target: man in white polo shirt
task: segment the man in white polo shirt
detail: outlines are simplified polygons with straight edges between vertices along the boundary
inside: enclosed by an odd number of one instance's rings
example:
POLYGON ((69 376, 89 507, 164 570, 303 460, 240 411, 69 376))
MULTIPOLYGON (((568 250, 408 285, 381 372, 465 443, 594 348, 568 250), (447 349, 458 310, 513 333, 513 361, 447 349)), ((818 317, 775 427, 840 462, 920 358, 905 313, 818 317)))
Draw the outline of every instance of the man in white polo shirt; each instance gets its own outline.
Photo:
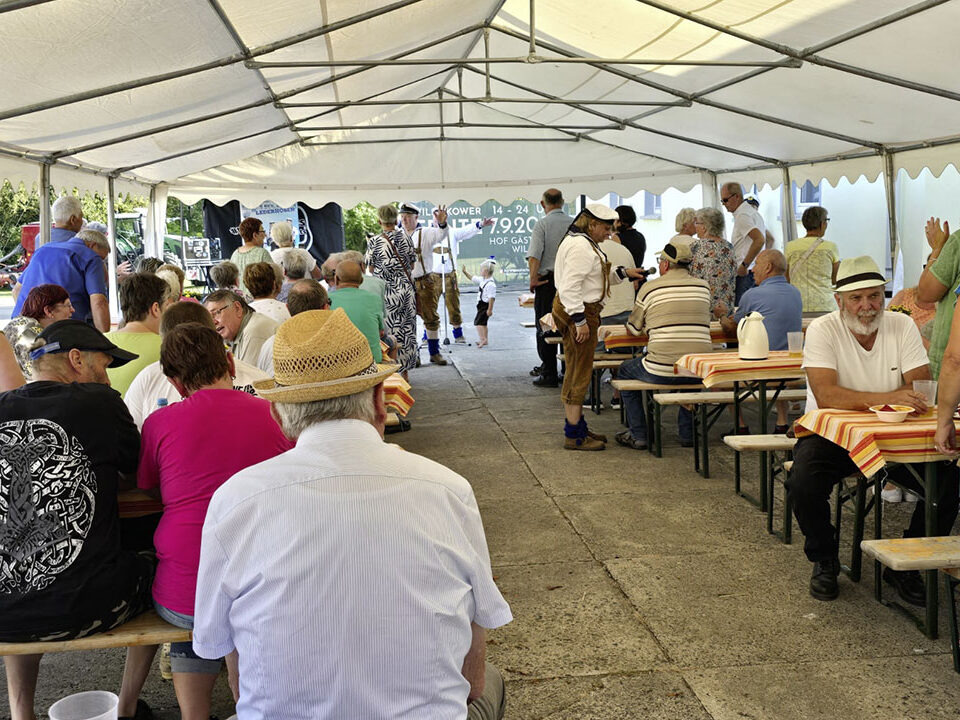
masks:
POLYGON ((483 526, 472 488, 464 478, 432 461, 383 442, 385 411, 382 382, 397 366, 376 364, 364 335, 339 310, 306 310, 280 325, 275 342, 275 377, 255 384, 258 394, 272 402, 272 411, 288 437, 297 439, 295 449, 235 474, 213 496, 204 522, 195 607, 194 651, 203 658, 218 658, 238 650, 240 691, 237 712, 241 719, 338 720, 349 718, 413 718, 494 720, 503 716, 504 694, 501 674, 485 662, 486 630, 512 621, 511 611, 493 580, 483 526))
POLYGON ((731 236, 735 256, 738 262, 734 301, 738 304, 743 293, 755 285, 751 268, 756 257, 764 248, 766 240, 766 230, 764 222, 757 209, 744 200, 742 188, 739 182, 730 182, 723 185, 721 189, 721 203, 733 216, 733 225, 731 236))
MULTIPOLYGON (((812 322, 806 333, 803 362, 807 377, 807 413, 822 407, 863 411, 874 405, 891 404, 911 405, 921 414, 927 410, 924 396, 912 389, 912 381, 930 379, 930 368, 918 329, 908 315, 884 311, 884 275, 869 255, 842 260, 838 270, 835 296, 839 309, 812 322)), ((836 532, 830 521, 829 495, 840 480, 858 471, 847 450, 816 434, 799 439, 794 449, 794 465, 786 483, 798 522, 805 536, 804 551, 814 566, 809 593, 818 600, 832 600, 838 596, 839 559, 836 532)), ((958 512, 957 466, 951 463, 939 463, 938 531, 948 535, 958 512)), ((921 606, 925 604, 924 584, 918 572, 884 569, 883 579, 894 586, 903 600, 921 606)), ((924 502, 918 502, 904 537, 926 536, 924 502)), ((921 490, 906 465, 887 469, 888 477, 897 483, 921 490)))

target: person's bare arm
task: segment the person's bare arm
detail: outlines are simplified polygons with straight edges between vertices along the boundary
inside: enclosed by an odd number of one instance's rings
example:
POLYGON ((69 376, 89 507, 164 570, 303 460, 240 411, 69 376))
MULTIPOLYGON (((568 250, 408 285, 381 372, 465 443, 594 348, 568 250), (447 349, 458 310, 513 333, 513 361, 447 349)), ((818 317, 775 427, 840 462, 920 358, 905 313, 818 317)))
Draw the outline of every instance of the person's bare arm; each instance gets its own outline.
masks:
POLYGON ((533 292, 537 286, 544 284, 545 281, 541 281, 538 279, 540 264, 541 264, 539 259, 530 257, 532 258, 528 258, 529 276, 530 277, 529 286, 530 291, 533 292))
POLYGON ((890 404, 899 404, 913 406, 919 414, 927 410, 924 395, 912 391, 912 381, 930 379, 929 364, 904 373, 904 384, 893 392, 862 392, 839 386, 836 369, 811 367, 806 368, 807 382, 820 408, 827 408, 853 410, 866 410, 875 405, 890 404))
POLYGON ((768 229, 765 233, 765 240, 764 249, 769 249, 774 247, 776 241, 775 238, 768 229))
POLYGON ((19 387, 25 384, 25 379, 21 371, 13 350, 5 336, 0 332, 0 392, 5 392, 19 387))
POLYGON ((495 298, 491 298, 488 302, 487 316, 492 318, 493 312, 493 308, 495 300, 495 298))
POLYGON ((310 273, 312 278, 318 280, 322 279, 322 271, 319 265, 315 265, 313 269, 312 269, 310 273))
POLYGON ((835 286, 838 270, 841 262, 837 261, 832 264, 832 272, 831 276, 832 278, 832 282, 835 286))
POLYGON ((95 327, 103 333, 109 332, 111 324, 109 308, 109 304, 106 296, 101 294, 94 294, 89 296, 90 298, 91 310, 95 327))
POLYGON ((12 288, 12 299, 16 302, 21 291, 22 287, 21 283, 17 282, 12 288))
POLYGON ((467 701, 473 701, 480 697, 484 691, 485 679, 486 630, 475 623, 471 623, 472 635, 471 645, 464 659, 462 673, 464 677, 470 684, 470 690, 467 701))
POLYGON ((733 316, 729 315, 727 316, 722 316, 718 318, 722 329, 727 337, 736 337, 738 324, 735 320, 733 316))
POLYGON ((960 401, 960 313, 954 312, 948 343, 943 355, 937 391, 938 399, 938 426, 935 438, 937 449, 943 453, 953 455, 958 453, 953 415, 960 401))
POLYGON ((748 236, 751 240, 751 245, 749 249, 737 271, 738 275, 743 276, 748 272, 748 268, 753 262, 757 255, 763 250, 765 242, 765 238, 764 234, 760 232, 758 228, 754 228, 749 231, 748 236))
POLYGON ((949 288, 939 281, 931 271, 932 265, 937 259, 949 239, 949 224, 945 221, 941 226, 940 219, 931 217, 925 225, 925 235, 931 251, 918 283, 917 298, 919 302, 926 302, 930 303, 937 302, 945 296, 949 288))

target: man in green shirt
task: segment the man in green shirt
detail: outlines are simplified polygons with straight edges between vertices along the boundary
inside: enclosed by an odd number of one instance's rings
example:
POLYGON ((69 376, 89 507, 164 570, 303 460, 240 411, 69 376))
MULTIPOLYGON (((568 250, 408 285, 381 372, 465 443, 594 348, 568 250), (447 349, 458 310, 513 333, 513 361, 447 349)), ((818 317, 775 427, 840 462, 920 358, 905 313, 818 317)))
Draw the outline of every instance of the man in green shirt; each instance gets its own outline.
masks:
POLYGON ((107 372, 111 386, 123 396, 138 373, 145 367, 159 360, 161 341, 159 334, 160 317, 165 309, 175 301, 171 286, 158 276, 148 273, 134 273, 123 278, 119 283, 118 294, 124 321, 123 328, 105 334, 118 347, 136 354, 138 358, 117 368, 109 368, 107 372))
POLYGON ((383 357, 380 341, 384 333, 383 312, 383 302, 376 294, 359 289, 360 284, 364 280, 361 265, 351 260, 343 260, 336 267, 336 290, 329 293, 331 309, 343 308, 350 320, 366 337, 375 361, 382 362, 383 357))
POLYGON ((937 303, 937 307, 929 351, 930 369, 934 379, 939 377, 942 359, 949 337, 957 297, 955 292, 960 284, 960 231, 950 235, 949 226, 945 221, 941 227, 940 218, 930 218, 925 227, 926 236, 931 252, 918 283, 917 298, 919 302, 937 303))

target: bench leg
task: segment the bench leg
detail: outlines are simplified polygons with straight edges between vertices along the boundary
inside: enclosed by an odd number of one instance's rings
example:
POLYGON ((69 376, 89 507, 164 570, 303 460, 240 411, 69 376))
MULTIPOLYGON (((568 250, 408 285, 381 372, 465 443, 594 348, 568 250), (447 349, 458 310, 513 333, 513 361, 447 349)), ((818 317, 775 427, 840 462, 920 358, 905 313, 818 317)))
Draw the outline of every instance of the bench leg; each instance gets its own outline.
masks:
POLYGON ((740 451, 735 451, 734 464, 734 474, 735 492, 737 495, 741 495, 741 469, 740 465, 741 461, 740 451))
POLYGON ((951 650, 955 672, 960 673, 960 635, 958 635, 958 623, 955 591, 959 581, 943 572, 943 589, 949 605, 948 612, 948 623, 950 635, 951 650))
MULTIPOLYGON (((883 483, 879 472, 874 478, 874 495, 875 499, 874 514, 875 519, 874 524, 874 539, 882 539, 882 524, 883 506, 881 495, 883 483)), ((874 591, 875 597, 878 602, 882 602, 882 565, 878 560, 874 560, 874 574, 875 586, 874 591)))
POLYGON ((855 505, 853 536, 853 544, 851 556, 851 567, 850 578, 857 583, 861 579, 862 559, 862 551, 860 546, 864 532, 865 499, 867 480, 859 475, 857 481, 856 494, 854 499, 855 505))
POLYGON ((770 455, 771 460, 767 472, 767 498, 766 521, 768 534, 773 534, 774 496, 774 477, 773 466, 775 463, 775 453, 771 452, 770 455))
POLYGON ((702 460, 701 465, 703 469, 702 474, 704 478, 710 478, 709 457, 709 424, 707 416, 707 406, 704 404, 699 404, 697 409, 701 419, 700 424, 700 449, 702 453, 702 460))
POLYGON ((696 472, 703 475, 701 468, 700 441, 700 426, 704 419, 701 415, 700 410, 700 406, 696 406, 692 414, 693 430, 692 434, 694 455, 694 467, 696 472))
POLYGON ((792 497, 784 484, 784 502, 782 539, 783 543, 788 545, 792 543, 792 497))
POLYGON ((654 412, 655 440, 655 456, 659 458, 662 457, 662 437, 663 433, 662 420, 662 408, 658 403, 654 403, 653 414, 654 412))

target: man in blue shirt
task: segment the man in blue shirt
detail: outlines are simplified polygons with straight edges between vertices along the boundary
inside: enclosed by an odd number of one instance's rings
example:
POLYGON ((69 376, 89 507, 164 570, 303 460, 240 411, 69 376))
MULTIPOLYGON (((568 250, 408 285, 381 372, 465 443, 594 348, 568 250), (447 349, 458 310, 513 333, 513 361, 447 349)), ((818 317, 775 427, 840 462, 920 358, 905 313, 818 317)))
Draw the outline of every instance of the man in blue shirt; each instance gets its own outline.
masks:
MULTIPOLYGON (((779 250, 767 249, 757 255, 753 270, 755 286, 743 293, 734 316, 720 319, 721 324, 728 335, 735 335, 739 320, 755 311, 762 315, 771 351, 788 350, 787 333, 802 331, 802 299, 800 291, 789 283, 785 277, 787 265, 784 255, 779 250)), ((777 402, 777 425, 774 432, 781 433, 787 430, 786 402, 777 402)), ((742 433, 746 426, 741 426, 742 433)))
POLYGON ((37 249, 21 279, 22 286, 11 317, 18 317, 24 301, 32 288, 44 284, 57 284, 68 291, 74 310, 73 318, 94 325, 102 332, 110 331, 110 320, 105 271, 103 262, 109 253, 109 242, 101 233, 85 229, 69 240, 48 243, 37 249))

